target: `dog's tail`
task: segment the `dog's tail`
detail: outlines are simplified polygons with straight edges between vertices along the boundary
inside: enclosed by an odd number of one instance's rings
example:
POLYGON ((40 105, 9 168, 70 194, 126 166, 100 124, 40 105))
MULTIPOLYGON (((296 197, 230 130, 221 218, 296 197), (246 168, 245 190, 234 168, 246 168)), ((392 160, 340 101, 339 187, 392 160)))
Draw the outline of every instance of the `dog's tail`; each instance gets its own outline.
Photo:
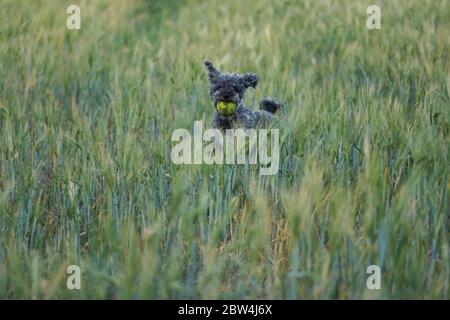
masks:
POLYGON ((260 109, 267 111, 274 114, 280 112, 282 112, 284 108, 282 104, 273 98, 269 97, 264 97, 260 102, 260 109))

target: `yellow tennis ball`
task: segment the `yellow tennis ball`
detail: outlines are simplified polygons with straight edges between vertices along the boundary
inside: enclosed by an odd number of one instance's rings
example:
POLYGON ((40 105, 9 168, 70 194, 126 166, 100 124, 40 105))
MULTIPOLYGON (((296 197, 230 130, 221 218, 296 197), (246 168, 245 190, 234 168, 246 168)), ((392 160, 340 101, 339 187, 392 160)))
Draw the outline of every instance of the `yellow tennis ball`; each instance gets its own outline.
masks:
POLYGON ((236 108, 236 104, 233 102, 224 102, 220 101, 222 102, 218 102, 216 106, 218 112, 223 115, 226 116, 232 115, 235 112, 236 108))

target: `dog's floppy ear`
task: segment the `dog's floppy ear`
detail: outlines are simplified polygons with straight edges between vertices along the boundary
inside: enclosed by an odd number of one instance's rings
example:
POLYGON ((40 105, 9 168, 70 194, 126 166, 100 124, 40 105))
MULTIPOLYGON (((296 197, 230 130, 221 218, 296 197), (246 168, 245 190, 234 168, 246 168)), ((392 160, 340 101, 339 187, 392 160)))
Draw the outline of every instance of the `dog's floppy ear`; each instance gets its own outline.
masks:
POLYGON ((218 77, 220 73, 213 65, 210 61, 205 61, 204 63, 206 68, 208 72, 208 77, 210 82, 214 82, 217 77, 218 77))
POLYGON ((255 88, 258 82, 258 77, 256 74, 252 73, 245 73, 241 76, 241 80, 245 88, 249 88, 251 87, 255 88))

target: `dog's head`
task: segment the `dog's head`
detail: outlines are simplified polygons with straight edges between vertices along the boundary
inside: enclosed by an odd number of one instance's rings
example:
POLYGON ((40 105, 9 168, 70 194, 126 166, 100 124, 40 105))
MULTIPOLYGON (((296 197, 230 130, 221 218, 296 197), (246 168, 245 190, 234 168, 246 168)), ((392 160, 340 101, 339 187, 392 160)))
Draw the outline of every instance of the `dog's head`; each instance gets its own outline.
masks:
POLYGON ((210 98, 216 110, 226 116, 231 114, 228 112, 222 113, 222 106, 234 104, 235 109, 240 104, 244 96, 246 89, 251 87, 255 88, 258 82, 258 78, 256 74, 252 73, 237 74, 233 73, 222 73, 213 66, 211 62, 207 61, 204 63, 208 73, 208 77, 210 84, 210 98))

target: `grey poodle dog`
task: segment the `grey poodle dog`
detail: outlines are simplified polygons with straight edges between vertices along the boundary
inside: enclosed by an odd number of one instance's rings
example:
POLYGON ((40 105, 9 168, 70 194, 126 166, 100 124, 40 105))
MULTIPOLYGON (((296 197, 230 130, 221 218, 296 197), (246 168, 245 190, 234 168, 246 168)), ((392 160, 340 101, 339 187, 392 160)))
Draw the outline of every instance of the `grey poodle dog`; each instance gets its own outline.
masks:
POLYGON ((224 130, 234 128, 243 128, 247 129, 266 124, 273 119, 275 113, 282 111, 283 107, 281 103, 270 97, 263 98, 260 102, 260 110, 256 111, 250 109, 244 106, 243 100, 246 89, 251 87, 255 88, 258 82, 258 76, 253 73, 235 74, 237 73, 222 73, 214 67, 211 62, 205 60, 205 66, 207 70, 210 84, 210 98, 216 110, 213 119, 213 127, 219 129, 224 130))

